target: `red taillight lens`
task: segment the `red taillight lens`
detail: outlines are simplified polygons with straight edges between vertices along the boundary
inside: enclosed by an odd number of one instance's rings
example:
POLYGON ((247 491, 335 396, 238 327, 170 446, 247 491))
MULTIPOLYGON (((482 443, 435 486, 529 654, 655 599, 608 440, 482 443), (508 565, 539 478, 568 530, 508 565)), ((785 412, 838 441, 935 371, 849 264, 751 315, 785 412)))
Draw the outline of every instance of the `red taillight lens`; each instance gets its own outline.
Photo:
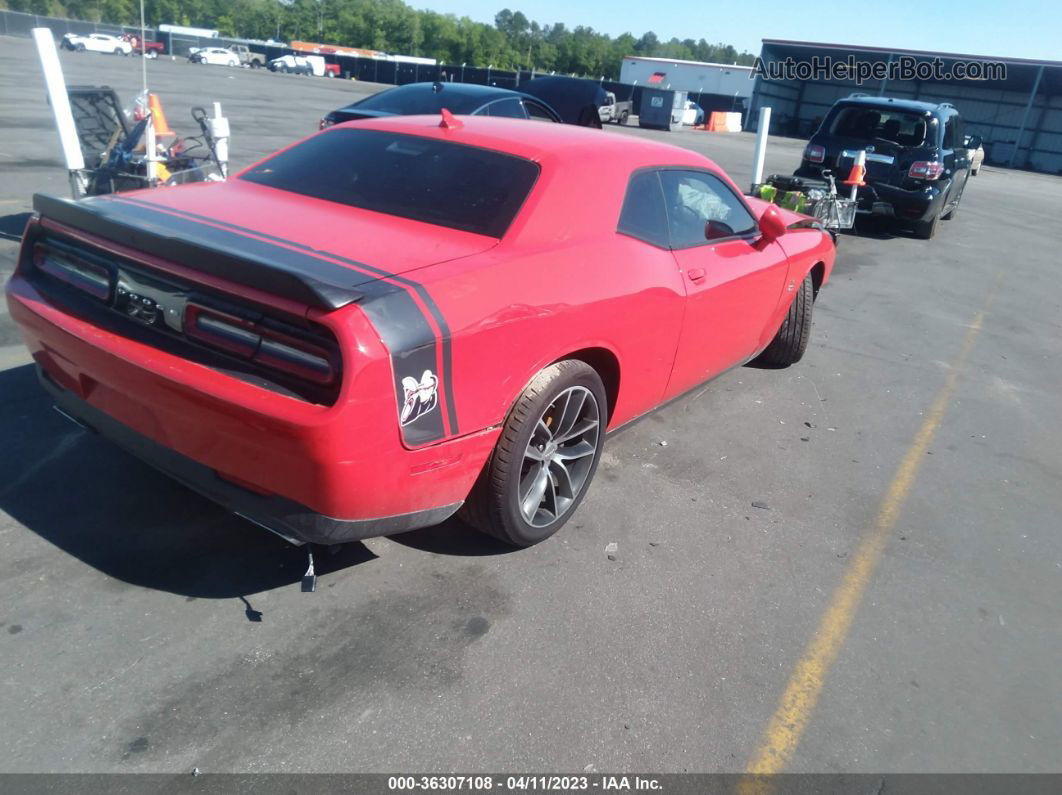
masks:
POLYGON ((809 162, 822 164, 825 159, 825 146, 809 144, 805 150, 805 157, 809 162))
POLYGON ((107 268, 58 251, 38 242, 33 249, 33 263, 38 270, 52 277, 105 301, 109 299, 111 292, 111 273, 107 268))
POLYGON ((184 330, 189 337, 277 370, 284 371, 299 378, 322 384, 330 384, 335 380, 337 371, 332 353, 322 346, 263 324, 259 324, 224 312, 190 303, 185 310, 184 330))
POLYGON ((188 304, 185 309, 184 330, 186 335, 211 345, 250 359, 257 350, 261 340, 253 324, 231 315, 207 309, 195 304, 188 304))
POLYGON ((944 168, 943 164, 937 161, 917 161, 911 164, 908 174, 910 178, 930 181, 938 179, 942 175, 944 168))

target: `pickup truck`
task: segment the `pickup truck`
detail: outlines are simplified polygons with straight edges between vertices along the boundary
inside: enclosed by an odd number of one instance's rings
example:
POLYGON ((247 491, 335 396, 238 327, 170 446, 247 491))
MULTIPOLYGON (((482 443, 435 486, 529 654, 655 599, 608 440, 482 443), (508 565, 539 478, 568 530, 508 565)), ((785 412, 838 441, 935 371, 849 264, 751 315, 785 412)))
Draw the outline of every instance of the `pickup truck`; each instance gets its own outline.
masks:
POLYGON ((62 39, 61 46, 66 49, 83 52, 88 51, 114 54, 127 56, 131 54, 133 49, 130 43, 118 37, 109 34, 93 33, 85 36, 67 33, 62 39))
POLYGON ((246 45, 238 44, 233 44, 227 48, 238 56, 241 66, 252 68, 261 68, 266 66, 266 59, 263 54, 251 51, 246 45))
POLYGON ((140 37, 132 33, 126 33, 120 38, 130 44, 133 52, 141 53, 148 58, 156 58, 160 55, 165 54, 165 43, 157 41, 145 40, 141 46, 140 37))

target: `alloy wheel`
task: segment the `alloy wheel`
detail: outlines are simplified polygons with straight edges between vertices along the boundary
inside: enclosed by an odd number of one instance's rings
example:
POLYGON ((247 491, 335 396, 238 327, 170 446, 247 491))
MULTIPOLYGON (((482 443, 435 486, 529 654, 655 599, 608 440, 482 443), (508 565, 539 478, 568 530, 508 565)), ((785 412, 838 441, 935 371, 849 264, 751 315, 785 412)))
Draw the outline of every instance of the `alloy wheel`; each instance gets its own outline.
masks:
POLYGON ((573 386, 561 392, 547 407, 538 419, 524 453, 517 495, 522 516, 531 525, 538 528, 547 527, 562 518, 574 503, 590 474, 598 448, 600 429, 600 412, 597 399, 590 390, 582 386, 573 386))

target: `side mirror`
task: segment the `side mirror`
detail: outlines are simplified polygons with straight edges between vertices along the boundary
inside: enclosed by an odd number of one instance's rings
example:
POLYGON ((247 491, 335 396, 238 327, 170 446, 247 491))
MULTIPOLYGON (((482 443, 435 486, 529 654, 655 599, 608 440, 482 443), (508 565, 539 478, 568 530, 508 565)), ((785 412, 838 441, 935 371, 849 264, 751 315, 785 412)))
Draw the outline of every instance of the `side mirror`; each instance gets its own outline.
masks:
POLYGON ((706 240, 714 240, 734 236, 734 231, 730 226, 723 222, 716 220, 708 220, 705 224, 705 228, 704 233, 706 240))
POLYGON ((776 205, 770 204, 764 211, 759 220, 759 226, 763 241, 767 243, 773 242, 785 234, 787 230, 787 224, 776 205))
POLYGON ((981 136, 977 135, 972 135, 968 137, 968 141, 965 148, 974 149, 980 148, 982 144, 982 140, 981 136))

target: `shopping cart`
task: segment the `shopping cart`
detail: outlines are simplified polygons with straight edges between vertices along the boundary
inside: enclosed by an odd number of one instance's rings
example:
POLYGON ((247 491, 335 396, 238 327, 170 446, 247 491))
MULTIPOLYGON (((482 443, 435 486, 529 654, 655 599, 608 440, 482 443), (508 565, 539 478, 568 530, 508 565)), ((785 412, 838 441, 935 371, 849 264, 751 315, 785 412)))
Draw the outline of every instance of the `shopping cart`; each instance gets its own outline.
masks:
POLYGON ((840 230, 853 228, 855 220, 857 201, 838 195, 834 178, 830 170, 823 170, 821 179, 813 179, 784 175, 770 175, 763 184, 756 186, 753 195, 787 209, 807 215, 819 222, 826 229, 834 233, 840 230))

